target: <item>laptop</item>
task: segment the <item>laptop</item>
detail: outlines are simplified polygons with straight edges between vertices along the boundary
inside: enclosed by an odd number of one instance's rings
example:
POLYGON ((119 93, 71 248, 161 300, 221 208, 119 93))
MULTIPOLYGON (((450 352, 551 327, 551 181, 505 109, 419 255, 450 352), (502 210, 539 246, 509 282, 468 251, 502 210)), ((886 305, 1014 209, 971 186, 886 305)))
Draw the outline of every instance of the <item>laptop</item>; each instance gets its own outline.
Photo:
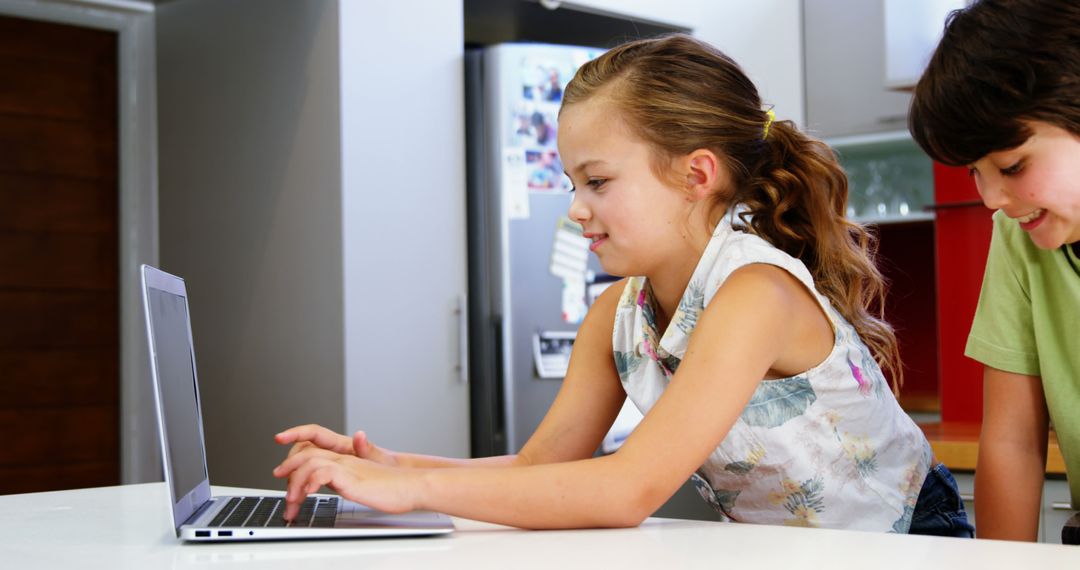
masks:
POLYGON ((445 514, 424 511, 396 514, 384 513, 332 495, 310 495, 294 521, 283 521, 284 497, 280 495, 241 497, 211 496, 187 295, 184 280, 147 265, 141 265, 142 288, 159 433, 166 486, 169 490, 174 525, 177 537, 191 541, 213 541, 418 536, 447 534, 454 530, 452 522, 445 514))

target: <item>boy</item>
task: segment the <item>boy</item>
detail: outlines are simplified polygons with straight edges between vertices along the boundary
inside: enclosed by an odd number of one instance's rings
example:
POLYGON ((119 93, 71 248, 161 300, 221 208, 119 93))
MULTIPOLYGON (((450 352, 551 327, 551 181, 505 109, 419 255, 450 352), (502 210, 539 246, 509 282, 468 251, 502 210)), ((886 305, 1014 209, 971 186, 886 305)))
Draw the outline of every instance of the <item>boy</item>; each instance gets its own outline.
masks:
POLYGON ((949 15, 943 37, 915 90, 909 122, 913 137, 930 156, 945 164, 967 166, 987 207, 997 210, 981 295, 964 354, 984 364, 984 412, 976 475, 977 532, 980 538, 1036 540, 1050 421, 1054 426, 1066 464, 1074 508, 1080 507, 1080 344, 1080 92, 1080 4, 1063 0, 982 0, 949 15))

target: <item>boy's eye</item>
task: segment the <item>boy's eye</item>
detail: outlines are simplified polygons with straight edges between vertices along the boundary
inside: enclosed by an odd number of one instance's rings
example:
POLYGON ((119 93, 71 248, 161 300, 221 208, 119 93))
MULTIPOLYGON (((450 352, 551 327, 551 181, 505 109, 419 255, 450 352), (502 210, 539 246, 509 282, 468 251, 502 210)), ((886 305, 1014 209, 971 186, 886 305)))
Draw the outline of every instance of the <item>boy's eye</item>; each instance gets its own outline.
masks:
POLYGON ((1023 166, 1023 162, 1018 162, 1013 165, 1003 169, 1000 169, 1001 174, 1005 176, 1009 176, 1014 175, 1018 173, 1022 170, 1023 166))
POLYGON ((967 172, 969 176, 970 177, 974 177, 977 173, 977 172, 976 168, 972 167, 967 167, 967 172))

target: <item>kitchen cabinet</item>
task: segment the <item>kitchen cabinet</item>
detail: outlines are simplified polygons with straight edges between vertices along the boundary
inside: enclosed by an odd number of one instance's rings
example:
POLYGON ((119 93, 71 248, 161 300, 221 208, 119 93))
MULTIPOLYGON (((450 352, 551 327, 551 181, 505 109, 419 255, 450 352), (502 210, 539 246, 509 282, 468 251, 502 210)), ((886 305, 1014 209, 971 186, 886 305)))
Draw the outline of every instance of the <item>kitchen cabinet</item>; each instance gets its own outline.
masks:
POLYGON ((982 365, 963 354, 968 334, 977 305, 992 231, 992 211, 984 206, 979 198, 973 181, 963 167, 950 167, 934 163, 937 303, 939 377, 942 422, 980 422, 982 412, 982 365))
POLYGON ((907 112, 910 102, 910 93, 890 90, 886 86, 885 71, 884 10, 882 1, 850 0, 804 0, 803 36, 806 94, 806 127, 810 133, 822 138, 902 131, 906 130, 907 112))
POLYGON ((921 220, 933 220, 934 186, 932 161, 917 145, 908 133, 904 132, 877 135, 834 138, 824 140, 836 153, 848 177, 849 194, 847 216, 862 223, 907 222, 921 220))
POLYGON ((937 346, 938 342, 935 297, 934 220, 928 219, 897 223, 881 223, 872 228, 878 235, 878 265, 889 285, 885 301, 885 318, 894 328, 903 363, 904 381, 898 400, 902 407, 917 418, 935 418, 940 409, 937 346))
POLYGON ((1071 507, 1070 491, 1067 480, 1062 476, 1057 476, 1046 480, 1043 491, 1039 538, 1040 542, 1059 544, 1062 543, 1061 530, 1071 516, 1076 513, 1071 507))
POLYGON ((892 89, 910 89, 914 87, 926 66, 941 37, 946 17, 951 11, 962 8, 967 4, 967 0, 884 0, 885 58, 885 85, 892 89))

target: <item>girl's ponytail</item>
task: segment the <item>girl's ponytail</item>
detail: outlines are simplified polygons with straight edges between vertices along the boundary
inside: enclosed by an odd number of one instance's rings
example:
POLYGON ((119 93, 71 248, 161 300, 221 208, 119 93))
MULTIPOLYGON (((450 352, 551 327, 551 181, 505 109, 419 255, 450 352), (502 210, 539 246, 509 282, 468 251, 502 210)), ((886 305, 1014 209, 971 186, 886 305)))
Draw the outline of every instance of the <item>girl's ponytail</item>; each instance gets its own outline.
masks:
POLYGON ((881 367, 893 380, 893 390, 898 391, 902 381, 902 366, 894 330, 884 319, 885 280, 875 264, 877 238, 860 224, 849 221, 845 214, 848 188, 847 179, 832 150, 822 142, 804 135, 789 121, 772 122, 763 143, 765 147, 754 162, 746 165, 747 178, 736 191, 734 201, 746 207, 739 216, 745 228, 802 261, 810 271, 819 290, 852 325, 871 350, 881 367))

